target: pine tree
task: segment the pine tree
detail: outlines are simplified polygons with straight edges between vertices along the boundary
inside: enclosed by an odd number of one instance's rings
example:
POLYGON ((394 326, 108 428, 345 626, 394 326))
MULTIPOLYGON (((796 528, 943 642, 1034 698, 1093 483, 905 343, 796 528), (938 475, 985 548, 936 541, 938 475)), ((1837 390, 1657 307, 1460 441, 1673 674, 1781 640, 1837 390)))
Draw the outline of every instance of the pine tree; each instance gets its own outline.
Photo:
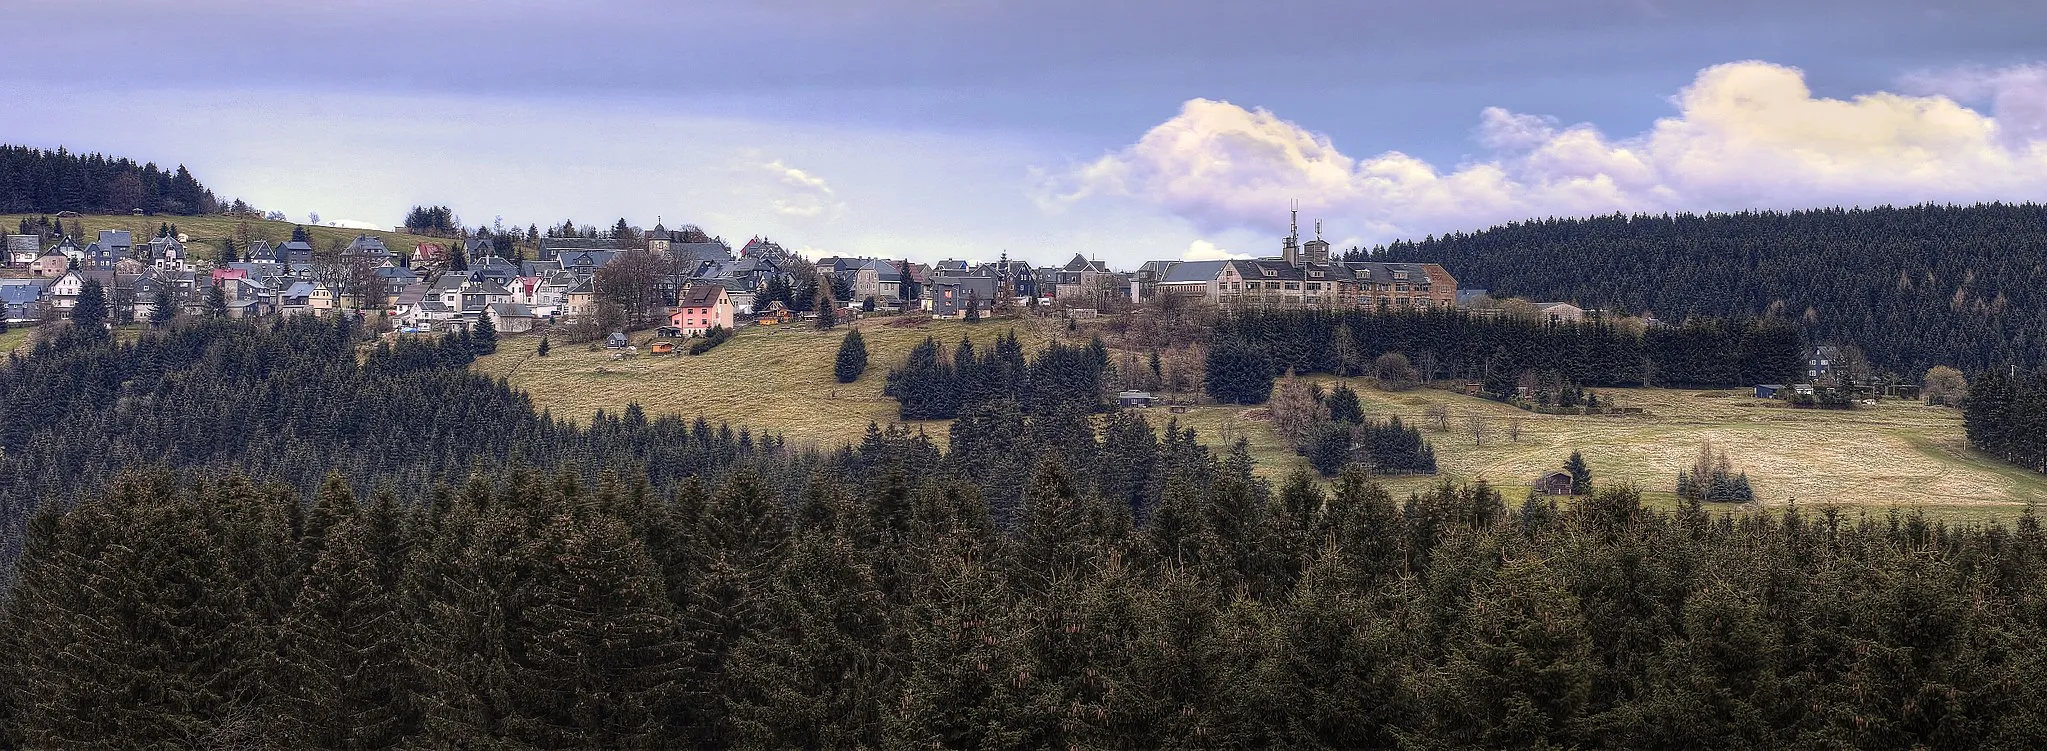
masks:
POLYGON ((408 665, 404 653, 405 623, 387 583, 379 580, 380 567, 368 544, 367 520, 348 516, 326 530, 320 551, 283 627, 280 642, 285 688, 278 700, 278 716, 291 730, 291 737, 325 748, 386 748, 396 745, 404 730, 401 723, 409 699, 403 677, 408 665))
POLYGON ((543 335, 536 349, 536 355, 540 357, 547 357, 550 350, 550 344, 547 336, 543 335))
POLYGON ((208 317, 217 318, 225 318, 228 310, 227 301, 222 287, 217 284, 208 288, 206 300, 206 309, 208 317))
POLYGON ((177 306, 168 284, 160 284, 152 299, 148 322, 153 328, 161 328, 172 322, 178 313, 177 306))
POLYGON ((487 355, 495 352, 498 344, 498 334, 496 326, 490 315, 486 313, 479 318, 473 329, 471 336, 472 350, 478 355, 487 355))
POLYGON ((234 263, 238 261, 237 251, 232 238, 225 238, 223 241, 223 247, 220 257, 220 263, 224 265, 234 263))
POLYGON ((830 329, 837 325, 838 314, 837 305, 830 294, 829 287, 819 285, 813 299, 813 306, 816 312, 816 326, 820 329, 830 329))
POLYGON ((97 279, 88 279, 84 284, 70 313, 70 319, 78 330, 89 335, 105 334, 108 317, 108 304, 105 289, 97 279))
POLYGON ((685 652, 659 569, 623 522, 606 514, 561 514, 548 522, 526 553, 535 566, 531 601, 511 636, 518 659, 510 675, 516 714, 505 722, 509 735, 533 746, 547 748, 646 748, 664 744, 664 715, 679 695, 679 675, 685 652))
POLYGON ((859 329, 855 329, 847 334, 837 352, 835 364, 835 378, 840 383, 851 383, 858 379, 867 367, 868 361, 868 352, 859 329))
POLYGON ((1565 469, 1572 476, 1572 495, 1577 496, 1589 495, 1592 490, 1592 473, 1579 451, 1573 451, 1565 465, 1565 469))

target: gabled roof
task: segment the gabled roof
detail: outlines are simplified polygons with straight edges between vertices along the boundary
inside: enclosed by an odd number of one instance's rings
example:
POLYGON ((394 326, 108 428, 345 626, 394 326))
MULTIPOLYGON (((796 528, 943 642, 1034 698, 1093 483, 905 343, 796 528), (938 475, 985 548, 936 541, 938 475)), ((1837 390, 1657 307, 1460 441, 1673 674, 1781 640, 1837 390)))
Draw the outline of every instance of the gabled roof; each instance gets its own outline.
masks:
POLYGON ((494 303, 489 306, 490 312, 500 317, 533 317, 532 311, 527 305, 515 303, 494 303))
POLYGON ((1107 272, 1107 267, 1103 262, 1089 259, 1077 252, 1062 269, 1066 271, 1086 271, 1107 272))
POLYGON ((682 243, 671 243, 668 252, 679 260, 691 260, 721 262, 727 262, 733 260, 731 252, 724 244, 716 242, 682 243))
POLYGON ((285 288, 281 294, 286 297, 310 297, 314 290, 314 284, 309 281, 295 281, 285 288))
POLYGON ((876 275, 877 280, 882 283, 901 282, 900 268, 896 262, 884 260, 869 260, 860 266, 858 270, 865 271, 872 270, 876 275))
POLYGON ((1341 265, 1351 271, 1355 279, 1361 282, 1374 283, 1392 283, 1397 281, 1427 283, 1431 282, 1424 264, 1412 263, 1366 262, 1348 262, 1341 265), (1406 278, 1397 280, 1392 276, 1395 271, 1406 272, 1406 278))
POLYGON ((565 268, 570 267, 598 268, 607 265, 621 251, 611 250, 565 250, 559 257, 560 264, 565 268))
POLYGON ((691 284, 682 291, 679 301, 679 307, 706 307, 715 305, 718 301, 720 296, 728 292, 723 287, 712 284, 691 284))
POLYGON ((623 241, 609 238, 555 237, 543 237, 540 242, 541 248, 549 250, 560 250, 564 251, 573 249, 596 250, 620 250, 626 247, 623 241))

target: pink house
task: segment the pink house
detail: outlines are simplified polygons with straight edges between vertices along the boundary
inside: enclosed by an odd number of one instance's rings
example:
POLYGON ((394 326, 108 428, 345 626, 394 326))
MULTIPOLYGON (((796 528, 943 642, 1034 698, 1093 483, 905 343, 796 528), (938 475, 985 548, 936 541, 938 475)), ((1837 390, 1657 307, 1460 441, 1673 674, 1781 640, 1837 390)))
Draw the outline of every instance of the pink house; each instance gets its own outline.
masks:
POLYGON ((734 310, 725 288, 719 285, 698 283, 687 285, 680 296, 679 305, 670 315, 670 325, 680 329, 684 336, 702 335, 717 326, 732 330, 734 310))

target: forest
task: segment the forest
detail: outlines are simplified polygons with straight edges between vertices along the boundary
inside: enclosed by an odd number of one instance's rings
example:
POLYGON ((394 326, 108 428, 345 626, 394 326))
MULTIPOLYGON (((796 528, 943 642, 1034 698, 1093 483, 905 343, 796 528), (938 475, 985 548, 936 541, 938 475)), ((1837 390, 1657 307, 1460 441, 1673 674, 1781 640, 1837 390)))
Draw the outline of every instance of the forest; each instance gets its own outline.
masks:
POLYGON ((1676 322, 1694 314, 1721 317, 1780 315, 1799 321, 1810 342, 1860 346, 1874 367, 1911 379, 1936 364, 1971 372, 2010 365, 2030 368, 2047 362, 2047 290, 2040 248, 2047 247, 2047 205, 1990 203, 1970 206, 1935 205, 1724 214, 1620 215, 1579 219, 1533 220, 1356 251, 1353 258, 1441 263, 1455 275, 1461 289, 1488 289, 1493 297, 1572 301, 1586 308, 1612 307, 1676 322))
POLYGON ((163 170, 153 163, 138 164, 129 159, 96 154, 76 155, 61 147, 54 151, 0 144, 0 214, 75 212, 90 214, 126 214, 137 208, 147 212, 186 215, 209 214, 221 207, 217 200, 182 164, 173 170, 163 170))
POLYGON ((2027 372, 2009 369, 1986 371, 1975 378, 1963 403, 1966 435, 1971 446, 1997 458, 2035 472, 2047 473, 2047 370, 2027 372))
POLYGON ((0 747, 211 746, 618 748, 727 747, 1560 747, 2037 748, 2047 737, 2047 542, 2035 517, 1958 529, 1909 514, 1852 517, 1793 509, 1737 514, 1646 510, 1636 489, 1613 484, 1568 507, 1445 482, 1398 499, 1355 464, 1327 485, 1306 474, 1260 479, 1244 446, 1212 453, 1191 430, 1124 412, 1028 411, 1015 400, 978 401, 952 427, 947 449, 903 426, 873 426, 856 446, 797 452, 766 436, 629 410, 578 426, 533 411, 522 395, 464 371, 473 341, 375 345, 353 324, 305 319, 278 324, 210 322, 148 335, 135 344, 63 337, 6 366, 4 409, 30 426, 5 438, 6 510, 23 545, 0 610, 0 747))
POLYGON ((1486 394, 1510 394, 1526 373, 1552 374, 1577 386, 1631 387, 1636 386, 1718 387, 1793 382, 1802 370, 1802 343, 1798 329, 1785 320, 1768 318, 1694 318, 1675 326, 1630 329, 1598 318, 1581 323, 1536 321, 1505 316, 1483 317, 1459 311, 1247 311, 1226 316, 1216 325, 1207 365, 1207 392, 1220 401, 1253 404, 1265 402, 1275 376, 1285 372, 1354 375, 1366 372, 1374 359, 1391 352, 1405 356, 1424 381, 1447 377, 1481 381, 1486 394))

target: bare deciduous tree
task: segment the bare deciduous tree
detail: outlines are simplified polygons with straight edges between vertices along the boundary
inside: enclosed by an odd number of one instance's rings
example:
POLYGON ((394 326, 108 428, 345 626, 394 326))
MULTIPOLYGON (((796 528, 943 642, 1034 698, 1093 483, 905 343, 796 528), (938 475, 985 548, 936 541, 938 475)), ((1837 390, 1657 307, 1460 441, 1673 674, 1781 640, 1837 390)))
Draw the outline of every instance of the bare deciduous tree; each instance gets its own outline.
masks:
POLYGON ((1438 432, 1448 432, 1450 428, 1449 423, 1449 410, 1446 405, 1434 404, 1425 408, 1424 414, 1428 423, 1438 432))
POLYGON ((1465 422, 1466 432, 1473 438, 1475 446, 1483 446, 1485 441, 1491 434, 1490 418, 1481 413, 1474 412, 1467 415, 1465 422))

